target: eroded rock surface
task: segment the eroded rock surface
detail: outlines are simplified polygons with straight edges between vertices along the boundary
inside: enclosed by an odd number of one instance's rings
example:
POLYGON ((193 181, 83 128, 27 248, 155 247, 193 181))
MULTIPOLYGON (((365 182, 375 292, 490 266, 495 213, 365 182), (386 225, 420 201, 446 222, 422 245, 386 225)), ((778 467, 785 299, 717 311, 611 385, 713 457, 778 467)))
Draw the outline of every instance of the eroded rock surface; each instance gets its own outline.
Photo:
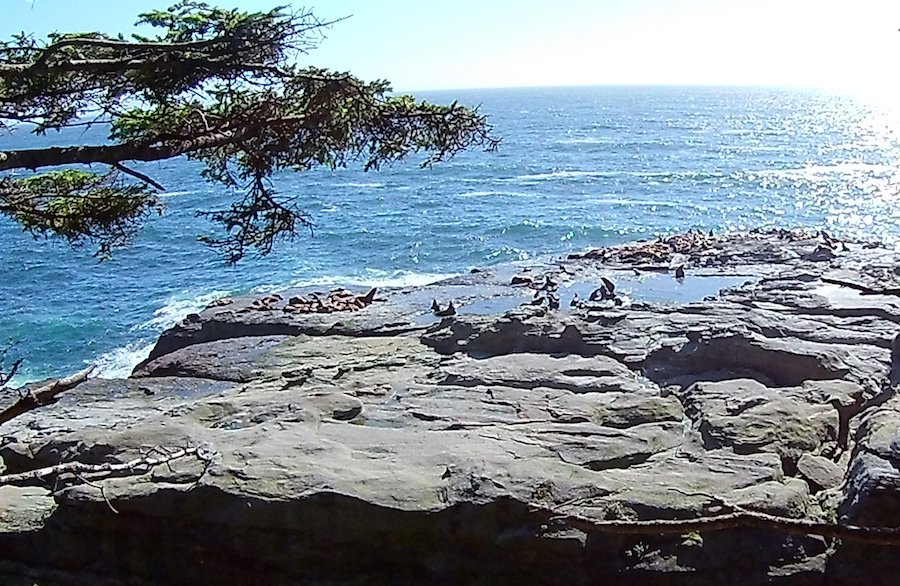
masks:
POLYGON ((26 414, 4 427, 0 451, 7 474, 72 460, 91 463, 120 462, 162 449, 202 445, 215 455, 210 465, 187 457, 151 471, 87 483, 70 476, 39 484, 0 488, 0 576, 9 584, 141 584, 241 582, 281 584, 440 583, 653 584, 796 584, 891 583, 899 562, 891 549, 755 529, 737 529, 669 537, 585 533, 554 520, 548 510, 598 519, 688 519, 722 513, 722 504, 781 516, 900 528, 900 414, 894 388, 900 297, 868 292, 898 287, 897 256, 881 247, 839 243, 812 233, 780 232, 723 236, 685 235, 647 245, 605 249, 542 265, 497 267, 417 289, 386 291, 360 312, 300 314, 276 306, 302 292, 285 292, 263 308, 250 297, 214 305, 164 334, 148 360, 127 381, 88 381, 46 408, 26 414), (457 315, 438 319, 429 310, 432 299, 455 302, 457 315), (615 282, 615 292, 590 297, 601 275, 615 282), (691 298, 718 282, 729 283, 719 294, 691 298), (553 292, 562 308, 548 307, 553 292))

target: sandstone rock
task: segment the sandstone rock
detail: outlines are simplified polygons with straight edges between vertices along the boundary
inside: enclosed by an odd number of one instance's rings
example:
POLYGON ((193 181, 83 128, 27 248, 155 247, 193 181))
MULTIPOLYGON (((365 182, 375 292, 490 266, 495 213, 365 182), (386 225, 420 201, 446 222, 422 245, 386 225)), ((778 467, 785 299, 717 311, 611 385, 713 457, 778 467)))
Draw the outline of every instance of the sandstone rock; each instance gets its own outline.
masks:
POLYGON ((526 388, 541 387, 568 390, 576 393, 618 391, 623 392, 636 392, 642 389, 635 373, 614 359, 603 356, 587 358, 571 355, 563 356, 529 353, 519 353, 489 357, 482 359, 463 358, 455 362, 444 365, 440 369, 444 383, 465 386, 500 386, 526 388))
POLYGON ((58 506, 49 491, 41 488, 33 487, 0 486, 0 534, 19 533, 26 533, 32 531, 39 531, 58 506))
POLYGON ((834 488, 840 486, 844 472, 839 466, 829 459, 807 453, 804 453, 799 459, 797 463, 797 470, 800 477, 804 479, 816 490, 834 488))
POLYGON ((426 287, 395 290, 358 312, 304 315, 282 311, 282 305, 308 290, 266 297, 265 310, 250 296, 204 310, 162 335, 149 360, 125 381, 88 381, 52 404, 5 425, 0 453, 8 474, 69 460, 111 465, 185 446, 202 446, 214 455, 210 464, 193 457, 88 484, 71 475, 53 479, 53 497, 42 486, 0 488, 0 577, 25 575, 30 584, 232 583, 237 575, 268 583, 596 583, 637 584, 882 583, 900 569, 893 550, 747 528, 673 536, 588 533, 562 523, 552 511, 598 519, 691 519, 738 507, 793 518, 837 517, 848 524, 900 527, 900 417, 894 396, 892 345, 900 318, 900 303, 891 295, 864 295, 833 280, 877 286, 900 281, 893 252, 854 245, 819 263, 803 259, 824 244, 819 234, 779 231, 714 237, 698 234, 581 255, 566 262, 496 267, 426 287), (532 283, 557 283, 562 297, 595 285, 600 276, 612 276, 621 295, 638 294, 645 271, 664 270, 675 256, 691 270, 683 287, 710 274, 749 275, 748 283, 702 300, 653 303, 630 298, 622 307, 520 308, 529 292, 509 283, 525 272, 532 283), (459 307, 457 316, 439 320, 428 310, 432 297, 459 307))

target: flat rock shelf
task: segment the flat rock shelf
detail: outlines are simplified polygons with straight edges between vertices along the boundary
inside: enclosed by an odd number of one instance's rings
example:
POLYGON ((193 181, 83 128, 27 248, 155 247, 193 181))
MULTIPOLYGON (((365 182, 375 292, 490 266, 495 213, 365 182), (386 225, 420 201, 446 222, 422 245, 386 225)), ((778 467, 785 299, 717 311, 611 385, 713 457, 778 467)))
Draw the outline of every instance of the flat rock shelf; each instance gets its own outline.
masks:
POLYGON ((116 471, 99 477, 66 472, 0 486, 0 579, 10 585, 225 583, 294 584, 834 584, 893 584, 900 568, 896 547, 753 523, 654 531, 652 524, 738 514, 879 530, 900 528, 900 400, 896 396, 900 310, 900 255, 876 243, 840 242, 824 233, 777 230, 716 236, 696 233, 592 251, 557 261, 491 267, 424 287, 378 291, 352 311, 325 310, 312 290, 221 300, 163 334, 148 359, 126 380, 90 379, 61 396, 58 402, 18 417, 2 428, 0 468, 6 476, 72 461, 116 471), (455 315, 434 316, 432 299, 443 311, 452 300, 455 315), (163 465, 116 466, 155 457, 163 465), (292 298, 302 298, 304 311, 284 310, 292 298), (616 531, 617 526, 648 524, 646 531, 616 531))

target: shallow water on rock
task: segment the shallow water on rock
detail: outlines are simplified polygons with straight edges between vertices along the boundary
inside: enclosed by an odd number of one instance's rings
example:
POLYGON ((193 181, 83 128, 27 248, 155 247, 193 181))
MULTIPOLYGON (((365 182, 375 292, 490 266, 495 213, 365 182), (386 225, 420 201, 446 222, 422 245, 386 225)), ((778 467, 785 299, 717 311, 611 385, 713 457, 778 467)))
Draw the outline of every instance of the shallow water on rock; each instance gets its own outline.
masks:
MULTIPOLYGON (((626 301, 660 303, 666 302, 679 303, 688 303, 702 300, 707 297, 716 296, 724 289, 741 286, 759 280, 755 275, 688 275, 682 279, 676 279, 671 273, 645 273, 640 275, 625 275, 613 279, 616 285, 616 293, 626 301)), ((562 286, 560 293, 562 305, 567 306, 576 293, 581 300, 587 300, 599 284, 599 278, 596 283, 588 281, 580 281, 562 286)))
MULTIPOLYGON (((690 303, 716 296, 723 290, 758 281, 759 277, 751 275, 688 275, 683 279, 677 279, 670 273, 645 273, 640 275, 625 274, 612 276, 616 285, 616 293, 626 305, 637 302, 652 303, 690 303)), ((455 302, 458 315, 499 315, 521 307, 534 299, 534 290, 524 287, 514 289, 511 295, 508 289, 492 297, 488 287, 480 295, 474 294, 478 289, 468 288, 469 299, 456 297, 455 302)), ((560 297, 560 310, 567 311, 576 295, 579 301, 586 302, 600 282, 592 280, 581 280, 562 284, 558 292, 560 297)), ((441 320, 426 310, 414 320, 419 325, 429 325, 441 320)), ((421 303, 425 307, 425 294, 421 303)), ((608 302, 610 308, 614 307, 613 302, 608 302)))

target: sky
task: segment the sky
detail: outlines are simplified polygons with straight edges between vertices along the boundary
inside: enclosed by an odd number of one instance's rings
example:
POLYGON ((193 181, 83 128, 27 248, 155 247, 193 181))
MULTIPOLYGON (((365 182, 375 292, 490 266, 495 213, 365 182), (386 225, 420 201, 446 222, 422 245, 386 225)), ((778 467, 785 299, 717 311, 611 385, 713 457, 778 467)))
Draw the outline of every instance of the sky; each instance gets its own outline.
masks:
MULTIPOLYGON (((293 6, 311 8, 322 19, 348 18, 330 27, 320 47, 301 59, 301 63, 350 72, 364 80, 389 79, 397 90, 419 90, 538 86, 660 84, 798 86, 900 92, 900 75, 896 74, 900 51, 900 0, 310 0, 293 6)), ((132 32, 137 12, 169 6, 175 0, 0 0, 3 6, 0 34, 5 38, 15 32, 83 31, 132 32)), ((288 0, 207 0, 212 4, 255 11, 269 9, 288 0)))

